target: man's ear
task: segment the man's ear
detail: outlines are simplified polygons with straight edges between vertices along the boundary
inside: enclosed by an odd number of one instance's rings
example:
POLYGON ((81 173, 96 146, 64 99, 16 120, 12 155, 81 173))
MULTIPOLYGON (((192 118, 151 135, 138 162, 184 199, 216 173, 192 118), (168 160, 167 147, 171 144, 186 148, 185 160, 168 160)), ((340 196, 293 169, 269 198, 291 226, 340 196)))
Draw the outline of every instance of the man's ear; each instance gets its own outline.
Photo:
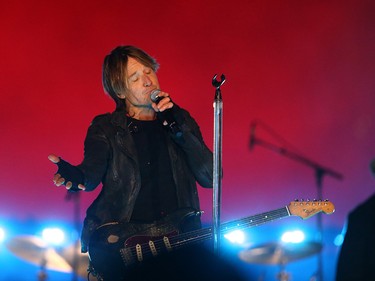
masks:
POLYGON ((121 99, 125 99, 125 94, 123 93, 118 93, 117 96, 121 99))

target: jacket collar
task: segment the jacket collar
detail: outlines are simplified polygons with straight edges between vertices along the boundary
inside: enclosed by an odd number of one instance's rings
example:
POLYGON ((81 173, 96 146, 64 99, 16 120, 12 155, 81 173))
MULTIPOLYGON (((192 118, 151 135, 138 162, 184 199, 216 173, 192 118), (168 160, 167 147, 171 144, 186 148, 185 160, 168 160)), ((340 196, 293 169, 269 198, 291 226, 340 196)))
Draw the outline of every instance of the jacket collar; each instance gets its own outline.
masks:
POLYGON ((111 122, 116 126, 118 126, 124 129, 127 129, 128 123, 128 119, 126 116, 125 111, 113 111, 111 115, 111 122))

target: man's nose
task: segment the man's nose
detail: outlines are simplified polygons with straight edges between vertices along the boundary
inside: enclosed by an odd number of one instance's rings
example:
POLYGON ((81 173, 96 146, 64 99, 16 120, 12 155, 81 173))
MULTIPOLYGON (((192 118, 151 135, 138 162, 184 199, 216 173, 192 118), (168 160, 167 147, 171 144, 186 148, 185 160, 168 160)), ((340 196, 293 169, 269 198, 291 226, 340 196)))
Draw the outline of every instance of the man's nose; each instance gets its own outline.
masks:
POLYGON ((144 76, 144 80, 143 83, 144 87, 148 87, 152 85, 152 81, 151 80, 148 76, 144 76))

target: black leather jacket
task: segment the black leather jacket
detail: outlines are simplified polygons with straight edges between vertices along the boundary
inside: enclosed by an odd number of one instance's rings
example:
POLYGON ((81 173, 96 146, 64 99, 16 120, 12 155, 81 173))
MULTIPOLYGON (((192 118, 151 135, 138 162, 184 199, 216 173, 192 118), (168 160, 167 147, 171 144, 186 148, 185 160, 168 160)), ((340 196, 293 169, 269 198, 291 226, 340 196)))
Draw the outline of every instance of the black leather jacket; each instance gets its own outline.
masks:
MULTIPOLYGON (((92 233, 98 226, 112 222, 129 222, 141 184, 140 172, 136 148, 128 126, 128 122, 124 112, 116 111, 95 117, 88 130, 84 145, 84 159, 81 164, 77 166, 84 174, 86 191, 92 191, 102 182, 102 190, 87 211, 81 238, 83 252, 87 252, 87 244, 92 233)), ((172 168, 172 172, 175 183, 178 203, 179 208, 188 207, 200 210, 198 194, 196 186, 196 181, 203 187, 212 187, 213 155, 204 142, 199 128, 197 124, 187 111, 180 108, 175 104, 172 110, 173 114, 183 133, 181 137, 177 137, 166 131, 168 149, 172 168)))

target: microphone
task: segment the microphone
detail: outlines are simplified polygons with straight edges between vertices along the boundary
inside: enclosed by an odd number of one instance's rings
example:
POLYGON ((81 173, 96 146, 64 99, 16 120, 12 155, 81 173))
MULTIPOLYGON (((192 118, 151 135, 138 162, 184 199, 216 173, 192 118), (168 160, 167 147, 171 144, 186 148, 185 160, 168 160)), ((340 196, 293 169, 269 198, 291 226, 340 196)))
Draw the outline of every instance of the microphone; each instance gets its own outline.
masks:
POLYGON ((256 143, 256 139, 255 132, 257 123, 256 122, 252 122, 250 128, 250 140, 249 147, 250 151, 253 150, 254 147, 256 143))
MULTIPOLYGON (((157 115, 158 119, 162 121, 163 126, 167 127, 172 133, 178 137, 180 137, 182 134, 181 130, 175 120, 172 114, 171 109, 167 109, 162 112, 157 112, 157 115)), ((157 104, 165 97, 157 95, 162 91, 160 89, 156 89, 151 92, 151 93, 150 97, 152 102, 153 102, 157 104)))

